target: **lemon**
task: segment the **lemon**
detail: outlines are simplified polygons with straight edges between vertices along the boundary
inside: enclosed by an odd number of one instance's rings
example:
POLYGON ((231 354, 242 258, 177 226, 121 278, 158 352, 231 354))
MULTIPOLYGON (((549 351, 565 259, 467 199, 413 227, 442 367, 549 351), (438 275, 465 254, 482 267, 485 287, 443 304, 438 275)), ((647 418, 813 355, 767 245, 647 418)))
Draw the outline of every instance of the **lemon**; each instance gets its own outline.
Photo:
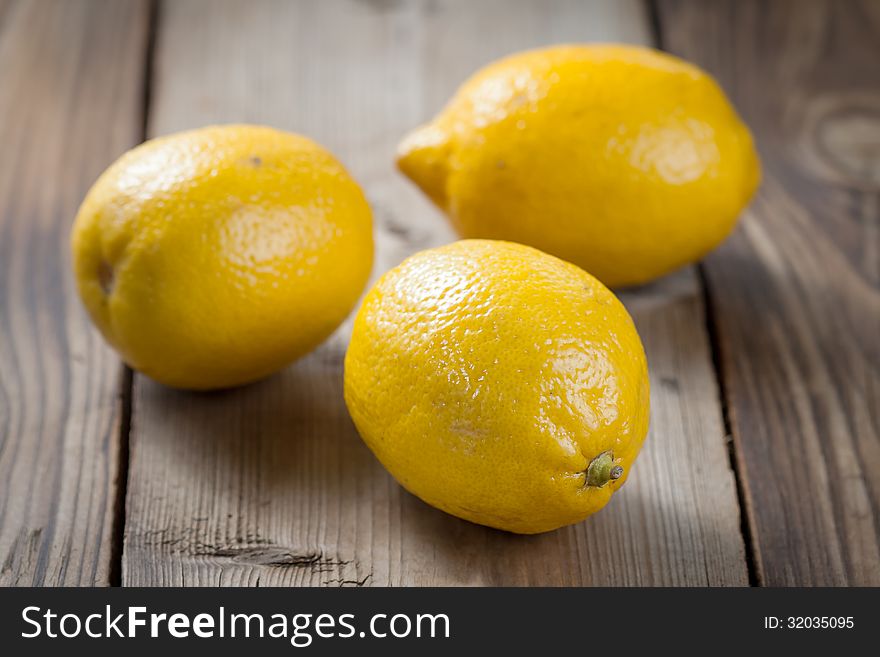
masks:
POLYGON ((473 522, 519 533, 539 533, 579 521, 603 507, 626 480, 647 432, 649 413, 649 387, 645 355, 638 334, 625 308, 608 289, 580 268, 532 248, 502 241, 466 240, 416 254, 386 274, 370 289, 355 319, 351 341, 345 358, 344 391, 346 403, 362 438, 388 470, 405 488, 431 505, 473 522))
POLYGON ((123 155, 100 176, 81 205, 72 232, 73 264, 79 293, 97 328, 130 366, 164 384, 181 388, 206 389, 233 386, 262 378, 308 352, 327 337, 350 312, 368 280, 373 254, 371 214, 361 190, 329 152, 304 137, 260 126, 228 125, 183 132, 150 141, 123 155))
POLYGON ((611 45, 569 45, 524 52, 501 60, 479 71, 461 87, 439 116, 407 137, 399 147, 398 166, 447 213, 461 236, 510 240, 528 244, 579 265, 612 287, 643 283, 702 257, 728 235, 760 181, 759 162, 748 130, 710 75, 679 59, 647 48, 611 45))

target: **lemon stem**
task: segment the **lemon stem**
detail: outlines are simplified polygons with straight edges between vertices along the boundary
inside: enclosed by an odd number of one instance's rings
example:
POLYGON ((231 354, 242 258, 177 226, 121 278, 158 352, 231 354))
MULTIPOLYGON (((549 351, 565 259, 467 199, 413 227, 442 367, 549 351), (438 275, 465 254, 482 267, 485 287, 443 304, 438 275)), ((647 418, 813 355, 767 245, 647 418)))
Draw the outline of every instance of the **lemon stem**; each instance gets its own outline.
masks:
POLYGON ((115 274, 112 266, 104 260, 101 260, 98 265, 98 280, 101 288, 104 294, 108 295, 112 292, 115 274))
POLYGON ((590 463, 586 472, 586 485, 590 487, 595 487, 599 488, 605 486, 609 481, 619 479, 623 474, 624 470, 622 466, 614 463, 614 457, 612 451, 605 451, 594 458, 590 463))

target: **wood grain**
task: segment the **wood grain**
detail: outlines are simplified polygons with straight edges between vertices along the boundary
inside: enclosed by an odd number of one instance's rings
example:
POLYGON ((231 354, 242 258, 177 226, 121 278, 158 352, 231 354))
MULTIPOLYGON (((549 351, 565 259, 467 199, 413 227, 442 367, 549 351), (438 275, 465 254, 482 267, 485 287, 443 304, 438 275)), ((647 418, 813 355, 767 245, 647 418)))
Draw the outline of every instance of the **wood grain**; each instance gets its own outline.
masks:
POLYGON ((768 585, 880 585, 880 233, 880 17, 880 4, 873 2, 811 0, 807 2, 681 2, 661 0, 659 10, 664 46, 705 66, 718 77, 753 130, 763 158, 765 183, 734 237, 705 262, 736 448, 743 479, 760 583, 768 585))
MULTIPOLYGON (((604 512, 579 525, 541 536, 518 537, 470 524, 430 508, 403 491, 379 465, 357 437, 341 395, 342 359, 349 330, 348 322, 316 352, 269 380, 241 389, 211 394, 188 394, 169 390, 136 375, 123 573, 126 585, 509 585, 611 584, 727 585, 748 583, 739 513, 727 451, 697 278, 690 269, 653 287, 625 295, 641 330, 651 363, 654 408, 651 437, 629 483, 604 512)), ((392 167, 394 148, 405 131, 434 114, 467 74, 498 55, 541 44, 592 39, 647 42, 648 32, 642 6, 635 2, 411 2, 338 0, 318 2, 209 2, 202 0, 162 5, 149 127, 156 135, 213 122, 236 121, 264 122, 307 134, 334 150, 364 186, 376 214, 377 275, 414 251, 453 239, 445 222, 392 167)))
POLYGON ((145 3, 91 0, 76 2, 0 2, 0 187, 0 585, 107 585, 110 580, 118 468, 123 368, 92 328, 77 301, 70 273, 67 235, 79 202, 100 171, 116 156, 141 139, 140 104, 147 18, 145 3))

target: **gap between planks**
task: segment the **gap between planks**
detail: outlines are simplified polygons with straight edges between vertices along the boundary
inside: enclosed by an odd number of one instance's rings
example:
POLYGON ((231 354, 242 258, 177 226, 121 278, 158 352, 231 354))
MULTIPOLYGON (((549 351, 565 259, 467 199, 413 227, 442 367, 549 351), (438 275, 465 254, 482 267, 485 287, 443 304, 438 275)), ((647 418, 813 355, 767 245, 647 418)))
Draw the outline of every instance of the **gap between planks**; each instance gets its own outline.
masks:
POLYGON ((755 565, 764 586, 880 585, 880 342, 880 254, 876 134, 880 123, 880 71, 874 63, 880 56, 880 7, 874 2, 720 0, 710 3, 658 0, 665 46, 704 67, 720 81, 755 136, 763 159, 764 183, 732 236, 703 262, 707 285, 712 295, 714 328, 752 541, 755 565))
MULTIPOLYGON (((110 564, 108 582, 110 586, 122 586, 122 561, 123 557, 128 479, 130 460, 130 437, 132 413, 134 372, 123 363, 123 373, 120 379, 120 394, 121 414, 118 439, 118 460, 111 540, 110 564)), ((141 117, 141 143, 147 139, 147 135, 153 76, 153 67, 159 19, 160 0, 147 0, 147 22, 144 53, 142 80, 141 117)))
MULTIPOLYGON (((704 314, 706 333, 708 337, 712 366, 718 391, 725 439, 728 452, 729 466, 733 474, 740 516, 740 529, 744 546, 744 555, 750 586, 762 586, 761 579, 755 556, 755 548, 749 516, 746 511, 748 491, 742 473, 742 468, 733 435, 721 358, 719 350, 720 346, 713 304, 704 266, 702 262, 694 265, 704 314)), ((661 9, 658 0, 645 0, 654 46, 660 50, 666 50, 662 26, 661 9)))
POLYGON ((118 481, 121 366, 117 358, 94 331, 76 297, 70 271, 68 233, 78 205, 89 186, 106 165, 140 139, 136 122, 146 19, 144 3, 84 0, 74 3, 42 3, 5 0, 0 7, 0 131, 4 145, 0 160, 0 353, 0 585, 107 585, 113 569, 114 505, 118 481))

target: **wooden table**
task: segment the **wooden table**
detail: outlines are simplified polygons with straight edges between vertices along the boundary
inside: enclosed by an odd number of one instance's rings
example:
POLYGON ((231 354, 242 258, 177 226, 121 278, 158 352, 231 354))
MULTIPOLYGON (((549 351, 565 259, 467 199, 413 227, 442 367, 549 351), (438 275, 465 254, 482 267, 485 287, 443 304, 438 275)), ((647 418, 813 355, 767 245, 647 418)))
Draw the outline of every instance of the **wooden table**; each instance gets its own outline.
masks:
POLYGON ((0 0, 0 585, 880 585, 880 65, 880 1, 687 1, 367 0, 278 1, 0 0), (715 74, 755 133, 765 168, 763 187, 733 237, 701 264, 622 296, 637 321, 652 369, 652 430, 631 480, 605 511, 578 525, 533 538, 508 535, 449 517, 403 492, 360 442, 340 395, 342 363, 350 322, 313 354, 262 383, 226 392, 194 394, 168 390, 124 368, 90 325, 73 291, 67 237, 78 203, 96 177, 116 156, 147 137, 217 122, 261 122, 310 135, 335 152, 364 186, 376 215, 377 275, 417 250, 454 239, 444 220, 392 166, 394 147, 405 131, 431 116, 470 72, 499 55, 545 43, 598 40, 653 44, 689 58, 715 74))

